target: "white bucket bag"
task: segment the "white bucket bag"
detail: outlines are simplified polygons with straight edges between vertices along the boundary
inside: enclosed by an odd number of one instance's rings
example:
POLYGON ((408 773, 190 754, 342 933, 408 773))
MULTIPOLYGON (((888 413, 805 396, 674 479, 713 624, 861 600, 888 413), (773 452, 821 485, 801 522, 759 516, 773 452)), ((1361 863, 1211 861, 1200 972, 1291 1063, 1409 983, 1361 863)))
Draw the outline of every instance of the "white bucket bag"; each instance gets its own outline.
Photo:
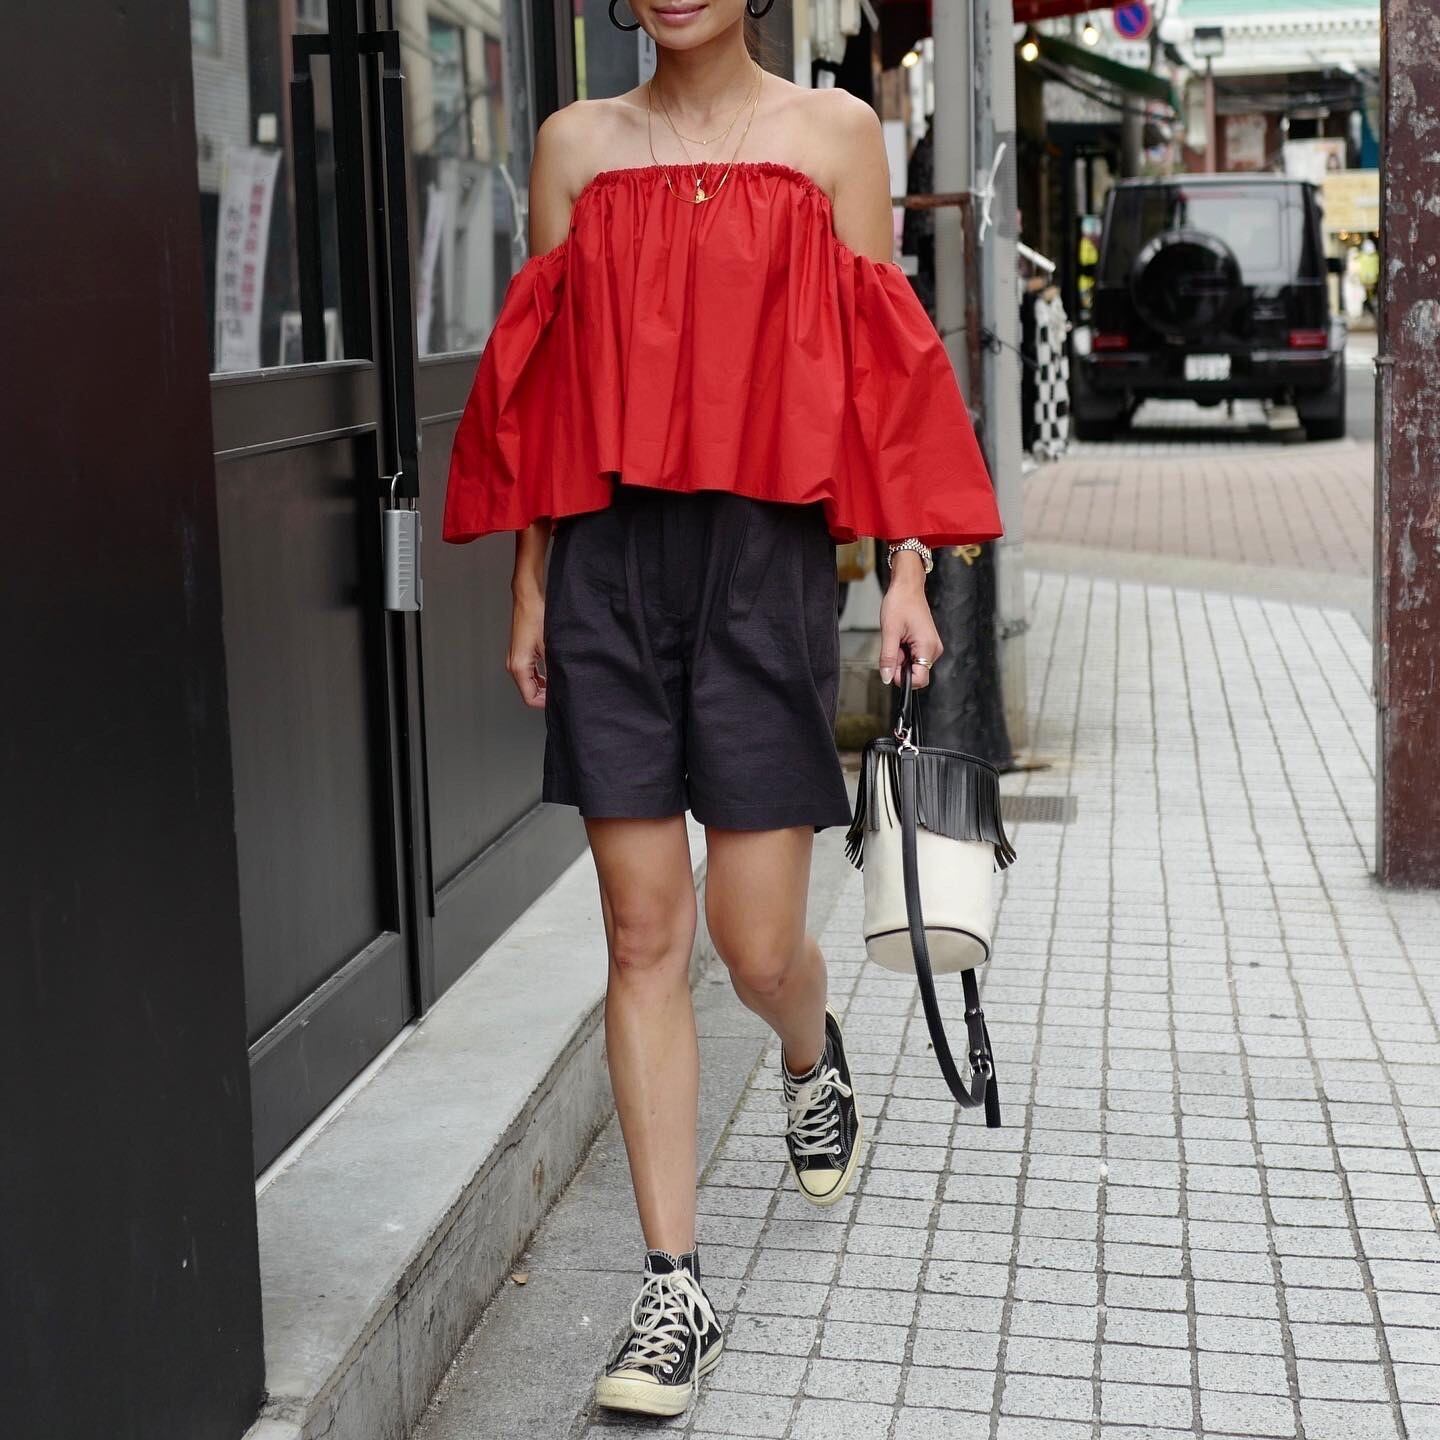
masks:
POLYGON ((915 973, 934 1050, 946 1083, 961 1107, 983 1107, 988 1127, 1001 1124, 992 1050, 977 987, 976 970, 990 959, 994 872, 1016 859, 1003 827, 997 770, 988 762, 964 753, 918 744, 910 666, 904 664, 902 705, 894 736, 873 739, 864 751, 853 820, 847 836, 847 856, 864 874, 865 901, 864 930, 868 958, 887 969, 915 973), (953 1059, 935 993, 933 974, 962 972, 971 1077, 967 1086, 953 1059))

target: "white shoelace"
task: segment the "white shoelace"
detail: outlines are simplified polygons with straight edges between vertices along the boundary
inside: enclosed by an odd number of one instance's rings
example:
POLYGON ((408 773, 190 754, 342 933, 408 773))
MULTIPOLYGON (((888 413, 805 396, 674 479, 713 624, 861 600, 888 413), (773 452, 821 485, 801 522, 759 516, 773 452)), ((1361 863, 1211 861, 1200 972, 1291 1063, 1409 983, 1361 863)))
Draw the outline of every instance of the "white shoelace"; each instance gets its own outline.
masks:
POLYGON ((701 1336, 718 1323, 708 1298, 688 1272, 680 1270, 670 1273, 647 1275, 631 1310, 632 1335, 618 1368, 671 1374, 689 1334, 694 1333, 697 1345, 701 1336))
POLYGON ((812 1079, 800 1085, 793 1098, 787 1100, 788 1124, 786 1133, 794 1142, 793 1149, 798 1156, 840 1155, 840 1111, 836 1095, 850 1097, 853 1091, 841 1079, 837 1068, 832 1066, 822 1070, 812 1079))

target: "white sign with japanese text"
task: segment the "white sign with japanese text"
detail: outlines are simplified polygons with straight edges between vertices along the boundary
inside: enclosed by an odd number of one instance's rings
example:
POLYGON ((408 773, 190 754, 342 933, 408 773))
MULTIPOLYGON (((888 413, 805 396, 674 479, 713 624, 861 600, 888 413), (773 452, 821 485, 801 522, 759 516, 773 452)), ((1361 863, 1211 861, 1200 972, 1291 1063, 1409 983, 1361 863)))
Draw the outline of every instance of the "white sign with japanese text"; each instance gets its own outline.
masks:
POLYGON ((215 306, 217 372, 260 368, 260 323, 273 196, 281 151, 235 146, 226 151, 217 227, 215 306))

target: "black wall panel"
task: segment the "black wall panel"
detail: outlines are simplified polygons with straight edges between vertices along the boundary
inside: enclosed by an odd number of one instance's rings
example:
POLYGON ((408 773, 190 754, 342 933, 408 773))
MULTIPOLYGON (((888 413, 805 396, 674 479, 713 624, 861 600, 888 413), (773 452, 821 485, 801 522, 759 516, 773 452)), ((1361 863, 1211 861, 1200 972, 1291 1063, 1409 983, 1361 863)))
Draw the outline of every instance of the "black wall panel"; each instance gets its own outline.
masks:
POLYGON ((0 925, 3 935, 0 1065, 0 1431, 36 1440, 236 1440, 256 1414, 263 1383, 237 878, 222 632, 186 0, 26 0, 8 6, 0 72, 7 109, 0 175, 7 224, 0 257, 3 364, 0 423, 6 442, 0 729, 0 925))

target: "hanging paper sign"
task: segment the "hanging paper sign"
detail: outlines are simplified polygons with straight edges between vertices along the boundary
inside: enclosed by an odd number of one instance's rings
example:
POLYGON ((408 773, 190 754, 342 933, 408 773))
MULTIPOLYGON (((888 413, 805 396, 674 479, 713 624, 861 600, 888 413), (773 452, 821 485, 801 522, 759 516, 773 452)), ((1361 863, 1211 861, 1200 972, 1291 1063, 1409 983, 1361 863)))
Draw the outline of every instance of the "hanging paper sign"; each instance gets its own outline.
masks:
POLYGON ((216 372, 260 368, 260 323, 273 196, 281 152, 250 147, 232 147, 226 151, 218 219, 215 300, 216 332, 216 372))
POLYGON ((1124 0, 1126 1, 1113 7, 1112 20, 1116 33, 1126 40, 1140 40, 1148 37, 1153 21, 1152 13, 1148 0, 1124 0))

